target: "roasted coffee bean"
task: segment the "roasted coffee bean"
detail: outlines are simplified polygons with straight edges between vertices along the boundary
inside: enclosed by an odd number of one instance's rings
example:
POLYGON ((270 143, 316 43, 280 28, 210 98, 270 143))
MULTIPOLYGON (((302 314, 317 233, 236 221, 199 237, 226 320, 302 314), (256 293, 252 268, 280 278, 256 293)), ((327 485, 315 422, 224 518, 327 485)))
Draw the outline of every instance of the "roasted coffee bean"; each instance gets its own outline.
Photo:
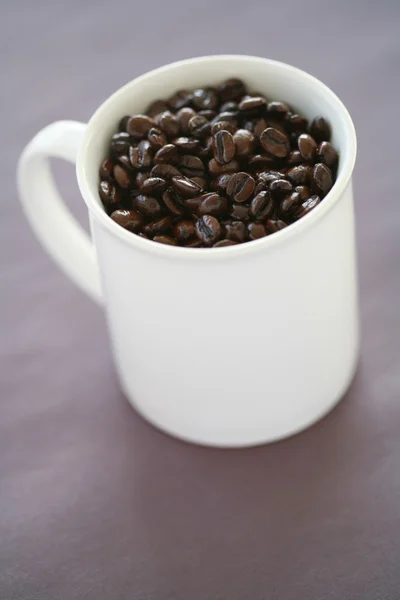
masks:
POLYGON ((262 133, 268 126, 268 124, 265 118, 259 118, 254 122, 253 127, 253 132, 255 137, 259 139, 262 133))
POLYGON ((205 244, 208 246, 213 245, 220 238, 221 234, 221 227, 219 221, 215 217, 208 215, 203 215, 196 223, 195 228, 197 237, 205 244))
POLYGON ((238 105, 237 102, 233 101, 227 101, 229 102, 224 102, 220 107, 220 112, 230 112, 237 113, 238 109, 238 105))
POLYGON ((213 189, 215 189, 215 191, 225 193, 231 174, 227 173, 228 174, 222 174, 218 176, 214 179, 213 185, 213 189))
POLYGON ((153 117, 168 110, 168 106, 166 102, 162 100, 156 100, 147 108, 146 113, 151 117, 153 117))
POLYGON ((250 167, 260 170, 264 170, 269 168, 273 168, 276 164, 276 160, 272 157, 268 155, 262 154, 257 154, 249 158, 248 162, 250 167))
POLYGON ((269 189, 271 193, 274 197, 281 197, 288 194, 292 191, 293 187, 291 183, 285 179, 274 179, 269 185, 269 189))
POLYGON ((286 135, 287 135, 287 131, 286 130, 284 121, 280 121, 271 117, 267 116, 267 128, 269 127, 277 130, 286 135))
POLYGON ((212 154, 212 137, 211 135, 202 140, 202 142, 203 142, 198 153, 200 158, 204 159, 208 159, 212 154))
POLYGON ((164 203, 169 212, 176 216, 180 216, 186 213, 186 207, 183 199, 175 188, 171 187, 164 192, 162 198, 164 203))
POLYGON ((242 158, 250 156, 253 152, 256 144, 254 134, 245 129, 239 129, 234 133, 233 139, 236 149, 236 155, 242 158))
POLYGON ((138 232, 142 226, 143 221, 141 215, 137 211, 133 210, 125 210, 119 209, 111 213, 111 217, 117 224, 126 229, 132 232, 138 232))
POLYGON ((139 114, 133 116, 127 121, 126 128, 127 132, 133 137, 137 139, 141 139, 147 136, 150 129, 155 126, 154 120, 150 117, 146 115, 139 114))
POLYGON ((301 164, 304 160, 299 150, 292 150, 289 155, 287 159, 287 164, 290 165, 294 165, 301 164))
POLYGON ((234 173, 230 179, 227 186, 227 194, 232 198, 234 202, 241 203, 245 202, 250 199, 254 191, 255 186, 255 182, 252 176, 245 172, 234 173))
POLYGON ((308 124, 308 120, 304 117, 295 113, 293 114, 288 113, 285 118, 288 128, 291 132, 298 133, 302 133, 307 131, 308 124))
POLYGON ((215 89, 210 87, 197 89, 193 92, 193 104, 198 110, 211 109, 215 109, 218 104, 218 97, 217 93, 215 89))
POLYGON ((190 119, 196 115, 196 113, 193 109, 189 107, 185 107, 178 111, 176 115, 180 128, 181 132, 187 134, 189 133, 189 123, 190 119))
POLYGON ((167 101, 169 109, 175 112, 185 107, 190 106, 193 98, 193 94, 186 90, 179 90, 173 95, 167 101))
POLYGON ((316 116, 311 123, 309 131, 311 135, 317 142, 326 141, 330 141, 330 129, 329 125, 325 119, 321 116, 316 116))
POLYGON ((178 148, 178 150, 184 153, 191 153, 196 154, 200 151, 201 145, 199 140, 193 138, 185 137, 179 137, 172 140, 173 144, 178 148))
POLYGON ((208 187, 208 180, 204 177, 191 177, 191 180, 197 184, 204 190, 206 190, 208 187))
POLYGON ((121 199, 119 190, 108 180, 102 180, 99 185, 99 194, 102 201, 106 208, 110 209, 114 207, 116 208, 119 203, 121 199))
POLYGON ((185 201, 185 205, 186 207, 193 215, 195 218, 198 211, 198 209, 204 198, 205 194, 196 197, 190 198, 186 198, 185 201))
POLYGON ((203 245, 201 241, 197 238, 184 244, 185 246, 185 248, 198 248, 203 247, 203 245))
POLYGON ((227 214, 229 207, 227 198, 219 195, 216 193, 210 193, 204 195, 201 203, 198 208, 198 212, 200 215, 204 215, 221 216, 227 214))
POLYGON ((173 218, 170 216, 166 216, 158 220, 150 223, 146 224, 143 229, 146 234, 151 237, 158 234, 168 232, 172 228, 173 224, 173 218))
POLYGON ((271 216, 274 210, 274 203, 272 199, 271 194, 267 191, 262 191, 252 199, 250 206, 249 211, 250 216, 259 221, 266 219, 271 216))
POLYGON ((301 202, 303 202, 309 198, 312 195, 311 190, 309 187, 303 186, 299 185, 301 186, 296 186, 294 190, 297 194, 298 193, 301 200, 301 202))
POLYGON ((189 129, 189 133, 195 137, 201 139, 209 135, 211 131, 211 125, 209 121, 203 116, 199 115, 194 115, 189 121, 188 127, 189 129))
POLYGON ((240 79, 234 78, 230 78, 222 83, 217 87, 217 91, 222 102, 234 101, 239 99, 246 94, 246 87, 244 83, 240 79))
POLYGON ((233 159, 236 150, 234 140, 232 136, 229 132, 225 130, 218 131, 213 137, 212 144, 214 157, 217 162, 221 164, 225 164, 229 162, 233 159))
POLYGON ((147 240, 149 239, 148 236, 147 236, 142 232, 138 233, 137 235, 140 237, 147 240))
POLYGON ((141 189, 145 181, 150 178, 150 173, 145 171, 141 171, 137 173, 135 179, 135 183, 139 190, 140 189, 141 189))
MULTIPOLYGON (((224 230, 226 238, 236 242, 241 243, 245 241, 246 233, 246 229, 245 224, 241 221, 229 221, 224 224, 224 230)), ((241 208, 246 208, 241 205, 237 205, 241 208)))
POLYGON ((147 168, 151 165, 152 161, 152 148, 150 142, 147 140, 142 140, 137 147, 131 146, 129 150, 129 158, 131 163, 134 168, 140 169, 147 168))
POLYGON ((152 218, 156 218, 160 216, 162 211, 160 204, 156 198, 141 194, 136 197, 136 198, 134 203, 135 207, 140 213, 146 217, 152 218))
POLYGON ((263 147, 267 152, 273 156, 280 158, 286 157, 290 151, 290 144, 288 136, 274 128, 269 127, 263 131, 260 137, 260 142, 263 147))
POLYGON ((277 119, 283 119, 290 111, 290 107, 285 103, 277 101, 270 101, 267 106, 267 110, 268 116, 277 119))
POLYGON ((127 189, 131 186, 132 182, 132 178, 130 174, 125 168, 118 164, 116 166, 115 164, 113 171, 113 175, 117 183, 121 188, 126 189, 127 189))
POLYGON ((128 133, 122 132, 113 135, 111 140, 110 147, 110 152, 114 155, 125 154, 129 151, 129 147, 134 143, 134 140, 128 133))
POLYGON ((259 239, 266 236, 267 235, 267 231, 265 227, 262 223, 256 222, 252 222, 247 225, 247 229, 249 240, 254 240, 259 239))
POLYGON ((262 172, 258 175, 258 181, 264 183, 268 188, 270 184, 273 181, 284 178, 284 173, 274 170, 270 170, 262 172))
POLYGON ((129 115, 125 116, 119 121, 118 127, 118 131, 121 132, 126 132, 126 127, 130 117, 129 115))
POLYGON ((234 203, 231 208, 230 213, 230 215, 234 220, 247 221, 250 219, 249 212, 249 208, 247 205, 239 204, 234 203))
POLYGON ((195 235, 195 227, 193 221, 189 220, 181 220, 175 224, 173 230, 173 234, 176 239, 180 242, 185 243, 192 239, 195 235))
POLYGON ((130 172, 132 171, 132 166, 130 160, 128 156, 124 154, 123 154, 116 156, 116 161, 124 168, 130 172))
POLYGON ((293 193, 283 198, 279 205, 278 211, 280 216, 284 219, 291 218, 294 212, 297 207, 301 202, 300 196, 297 192, 293 192, 293 193))
POLYGON ((178 193, 185 197, 193 197, 201 193, 202 189, 199 185, 189 178, 184 176, 176 176, 172 178, 173 187, 178 191, 178 193))
POLYGON ((237 245, 237 242, 227 239, 223 239, 214 244, 213 247, 214 248, 229 247, 227 246, 237 245))
POLYGON ((303 133, 298 138, 298 147, 300 152, 302 156, 305 160, 311 161, 315 158, 317 149, 317 144, 315 140, 309 134, 303 133))
POLYGON ((154 166, 151 171, 151 177, 159 177, 168 180, 172 179, 172 177, 177 176, 181 174, 179 170, 172 165, 164 164, 160 164, 154 166))
POLYGON ((257 124, 257 119, 255 120, 248 118, 249 119, 242 120, 241 128, 242 128, 252 133, 254 133, 256 122, 257 124))
POLYGON ((147 138, 150 144, 154 151, 158 150, 167 144, 167 139, 164 133, 158 128, 152 127, 147 134, 147 138))
POLYGON ((245 114, 256 114, 265 109, 266 105, 266 101, 264 97, 258 96, 247 96, 242 99, 238 106, 240 113, 245 114))
POLYGON ((295 186, 300 185, 306 185, 311 183, 312 178, 313 174, 312 167, 308 165, 302 165, 295 166, 287 171, 286 175, 295 186))
POLYGON ((152 196, 160 194, 164 192, 167 186, 165 179, 158 177, 148 177, 142 184, 140 189, 142 194, 148 195, 152 196))
POLYGON ((156 235, 153 239, 153 241, 163 244, 168 245, 177 246, 177 242, 173 237, 166 235, 156 235))
POLYGON ((203 109, 205 110, 199 110, 198 115, 204 116, 207 120, 211 122, 216 116, 217 115, 216 111, 208 109, 203 109))
POLYGON ((239 162, 235 159, 231 160, 230 162, 223 165, 219 164, 215 159, 211 159, 208 164, 208 168, 209 172, 213 175, 220 175, 226 173, 231 173, 237 171, 240 167, 239 162))
POLYGON ((329 167, 333 166, 337 163, 338 159, 338 154, 335 149, 331 143, 327 141, 324 141, 319 144, 317 151, 317 156, 319 161, 329 167))
POLYGON ((224 121, 219 121, 212 124, 211 129, 211 134, 214 135, 218 132, 222 130, 228 131, 229 133, 233 135, 237 130, 237 126, 234 122, 224 121))
POLYGON ((177 136, 179 132, 179 125, 178 121, 176 117, 171 111, 166 111, 157 116, 156 121, 158 126, 167 136, 172 138, 177 136))
POLYGON ((332 174, 329 168, 325 165, 321 163, 317 163, 314 167, 312 177, 313 186, 319 195, 323 197, 327 194, 332 187, 333 183, 332 174))
POLYGON ((313 196, 312 196, 304 202, 303 202, 299 208, 296 213, 296 218, 298 219, 304 216, 313 210, 321 201, 319 197, 320 196, 315 195, 313 196))
POLYGON ((109 158, 108 158, 104 160, 103 160, 100 166, 100 171, 99 169, 100 177, 103 179, 108 179, 112 178, 113 170, 115 164, 114 161, 109 158))
POLYGON ((175 145, 171 144, 167 144, 159 149, 156 153, 154 157, 154 163, 157 164, 162 164, 160 163, 167 164, 176 165, 179 161, 180 156, 178 150, 175 145))
POLYGON ((219 122, 229 122, 235 125, 237 125, 237 118, 236 113, 228 112, 221 112, 211 121, 211 125, 213 125, 219 122))
POLYGON ((267 226, 268 230, 272 233, 279 231, 287 227, 287 223, 283 221, 278 219, 273 219, 275 220, 267 220, 267 226))
POLYGON ((194 176, 203 176, 205 168, 203 163, 199 157, 191 155, 184 155, 180 157, 178 165, 180 171, 185 175, 189 177, 194 176))

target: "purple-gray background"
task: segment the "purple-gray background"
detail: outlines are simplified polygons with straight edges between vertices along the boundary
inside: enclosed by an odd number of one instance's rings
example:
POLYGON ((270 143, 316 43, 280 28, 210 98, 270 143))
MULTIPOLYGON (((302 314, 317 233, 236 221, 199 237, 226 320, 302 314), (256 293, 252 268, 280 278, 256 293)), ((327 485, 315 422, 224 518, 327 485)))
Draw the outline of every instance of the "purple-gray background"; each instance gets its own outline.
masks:
MULTIPOLYGON (((399 133, 400 2, 293 0, 280 2, 224 0, 150 2, 75 0, 3 0, 0 5, 1 116, 1 260, 0 600, 398 600, 400 596, 400 350, 399 133), (115 377, 102 313, 58 271, 39 247, 18 208, 14 179, 16 158, 32 135, 49 122, 64 118, 87 120, 98 104, 123 83, 152 68, 185 57, 214 53, 247 53, 287 61, 321 78, 339 94, 352 113, 358 133, 359 154, 355 177, 363 340, 361 364, 351 391, 334 412, 310 430, 282 443, 245 451, 221 451, 186 445, 155 431, 135 414, 121 395, 115 377)), ((70 166, 55 166, 65 198, 82 219, 85 212, 70 166)))

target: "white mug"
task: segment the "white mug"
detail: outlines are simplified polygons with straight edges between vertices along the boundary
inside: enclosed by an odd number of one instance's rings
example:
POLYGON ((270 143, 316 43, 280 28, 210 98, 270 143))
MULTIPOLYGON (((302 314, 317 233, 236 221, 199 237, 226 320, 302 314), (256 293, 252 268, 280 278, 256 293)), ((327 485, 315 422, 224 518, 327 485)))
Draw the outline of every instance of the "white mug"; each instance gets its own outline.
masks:
POLYGON ((57 262, 82 289, 105 307, 113 350, 121 385, 130 403, 153 425, 181 439, 202 444, 226 447, 251 446, 284 438, 306 428, 330 411, 347 390, 356 368, 358 353, 358 313, 353 198, 351 178, 356 156, 356 136, 350 115, 338 97, 319 80, 296 68, 270 60, 247 56, 209 56, 176 62, 139 77, 118 90, 97 109, 88 124, 67 121, 55 123, 40 131, 24 150, 18 167, 18 184, 24 210, 39 239, 57 262), (333 144, 341 153, 337 180, 325 199, 308 215, 281 231, 257 241, 218 249, 181 248, 154 243, 124 230, 107 216, 98 197, 99 167, 120 118, 126 114, 141 113, 152 100, 167 97, 179 89, 214 84, 232 76, 242 78, 248 86, 273 99, 285 101, 309 118, 321 114, 331 123, 333 144), (91 239, 72 217, 53 185, 48 159, 54 155, 76 163, 79 187, 90 214, 91 239))

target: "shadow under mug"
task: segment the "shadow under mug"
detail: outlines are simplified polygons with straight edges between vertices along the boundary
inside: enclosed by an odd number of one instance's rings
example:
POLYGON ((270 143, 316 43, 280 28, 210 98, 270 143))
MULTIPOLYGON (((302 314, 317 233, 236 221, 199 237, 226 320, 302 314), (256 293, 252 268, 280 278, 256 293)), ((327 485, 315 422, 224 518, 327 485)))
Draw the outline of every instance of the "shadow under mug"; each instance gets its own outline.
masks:
POLYGON ((18 166, 18 184, 24 211, 41 242, 66 273, 95 300, 105 306, 117 371, 127 399, 153 425, 181 439, 202 444, 228 447, 254 445, 283 438, 302 430, 326 414, 342 397, 353 378, 358 356, 358 314, 353 199, 351 179, 356 153, 356 138, 353 123, 344 105, 330 89, 309 74, 285 64, 257 57, 227 55, 189 59, 162 67, 135 79, 106 100, 87 123, 57 122, 40 131, 24 150, 18 166), (310 119, 321 113, 331 124, 333 144, 341 153, 337 180, 325 199, 310 214, 276 234, 250 243, 217 249, 190 249, 162 245, 138 237, 118 226, 105 214, 97 193, 99 164, 106 154, 109 141, 122 115, 141 112, 156 98, 169 96, 178 89, 214 84, 230 77, 238 77, 270 99, 284 100, 310 119), (53 156, 76 162, 79 187, 88 208, 92 239, 82 230, 63 203, 53 184, 48 159, 53 156))

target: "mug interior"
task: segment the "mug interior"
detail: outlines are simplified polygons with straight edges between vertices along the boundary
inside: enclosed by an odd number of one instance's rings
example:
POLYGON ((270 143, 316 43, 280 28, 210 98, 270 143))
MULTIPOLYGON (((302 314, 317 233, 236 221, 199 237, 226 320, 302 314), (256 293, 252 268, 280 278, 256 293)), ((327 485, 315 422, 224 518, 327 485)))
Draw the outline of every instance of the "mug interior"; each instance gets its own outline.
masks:
POLYGON ((347 109, 335 94, 319 80, 303 71, 285 64, 267 59, 248 56, 209 56, 181 61, 157 69, 135 79, 117 91, 103 103, 90 120, 77 160, 77 173, 81 191, 90 211, 108 227, 112 228, 130 242, 162 247, 162 251, 201 253, 211 254, 209 249, 188 249, 162 245, 147 241, 124 230, 112 221, 103 210, 97 190, 99 181, 98 171, 101 161, 106 157, 111 136, 117 131, 118 123, 124 115, 144 112, 150 103, 157 99, 167 98, 179 89, 191 89, 207 85, 215 85, 230 77, 238 77, 244 81, 250 92, 259 92, 271 100, 280 100, 289 104, 293 109, 311 119, 318 115, 325 117, 330 124, 332 131, 331 141, 339 153, 338 176, 332 189, 320 204, 305 217, 281 231, 251 243, 218 249, 218 252, 230 252, 282 238, 296 231, 327 211, 334 201, 338 199, 350 179, 354 165, 356 152, 356 140, 353 123, 347 109))

